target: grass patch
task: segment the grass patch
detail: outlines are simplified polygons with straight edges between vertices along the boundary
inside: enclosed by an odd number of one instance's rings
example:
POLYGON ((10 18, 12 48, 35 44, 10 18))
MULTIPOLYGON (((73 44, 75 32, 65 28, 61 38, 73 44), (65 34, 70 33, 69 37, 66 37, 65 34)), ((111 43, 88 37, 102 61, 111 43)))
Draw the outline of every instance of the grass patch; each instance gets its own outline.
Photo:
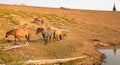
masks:
POLYGON ((40 14, 36 13, 37 16, 41 18, 42 17, 46 18, 46 20, 48 20, 50 22, 57 22, 61 21, 61 18, 56 15, 52 14, 40 14))
POLYGON ((18 62, 22 60, 22 58, 20 57, 16 57, 15 55, 11 54, 5 52, 0 49, 0 64, 13 65, 19 65, 23 64, 18 62))
POLYGON ((12 14, 14 14, 19 15, 24 18, 33 18, 32 14, 28 13, 24 11, 17 11, 12 14))
POLYGON ((11 22, 16 25, 20 25, 20 22, 16 20, 15 20, 11 21, 11 22))
POLYGON ((14 26, 14 24, 8 20, 4 19, 7 21, 4 21, 0 22, 1 24, 0 28, 6 30, 12 29, 14 26))
POLYGON ((0 39, 0 44, 8 43, 8 41, 4 39, 0 39))
POLYGON ((62 58, 66 58, 71 56, 74 50, 73 48, 69 47, 69 44, 65 44, 60 42, 56 42, 53 44, 51 44, 47 46, 45 50, 47 53, 46 52, 46 57, 50 58, 51 59, 57 59, 60 58, 58 59, 62 58))
POLYGON ((0 7, 0 15, 9 15, 14 12, 14 10, 6 9, 1 9, 0 7))
POLYGON ((10 16, 12 14, 18 15, 24 18, 33 18, 32 14, 30 13, 24 12, 26 11, 17 11, 10 9, 4 9, 0 8, 0 16, 4 16, 2 17, 6 16, 10 16))

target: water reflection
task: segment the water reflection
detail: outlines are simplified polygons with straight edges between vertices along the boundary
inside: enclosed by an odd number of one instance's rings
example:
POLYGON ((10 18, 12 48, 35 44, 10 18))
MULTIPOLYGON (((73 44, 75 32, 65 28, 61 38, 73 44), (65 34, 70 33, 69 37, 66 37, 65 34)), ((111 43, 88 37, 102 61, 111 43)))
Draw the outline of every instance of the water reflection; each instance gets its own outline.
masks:
POLYGON ((106 61, 108 63, 104 63, 101 65, 120 65, 120 60, 119 62, 120 58, 120 49, 114 48, 112 49, 103 49, 99 51, 103 53, 106 55, 106 58, 107 56, 106 61))
POLYGON ((113 48, 114 55, 116 56, 117 48, 113 48))

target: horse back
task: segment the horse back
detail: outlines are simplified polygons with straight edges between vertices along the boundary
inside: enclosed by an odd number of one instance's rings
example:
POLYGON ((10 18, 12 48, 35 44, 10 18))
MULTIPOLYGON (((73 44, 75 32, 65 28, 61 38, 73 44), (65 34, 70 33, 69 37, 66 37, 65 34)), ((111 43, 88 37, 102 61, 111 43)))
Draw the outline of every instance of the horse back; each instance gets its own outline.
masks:
POLYGON ((8 31, 8 34, 15 35, 17 30, 18 29, 15 29, 8 31))
POLYGON ((51 30, 44 30, 43 34, 44 34, 45 37, 48 37, 52 35, 53 34, 51 30))
POLYGON ((60 30, 56 30, 55 29, 54 34, 58 36, 62 34, 62 31, 60 30))
POLYGON ((25 36, 29 34, 29 30, 27 29, 17 29, 16 34, 16 36, 20 36, 21 37, 25 36))

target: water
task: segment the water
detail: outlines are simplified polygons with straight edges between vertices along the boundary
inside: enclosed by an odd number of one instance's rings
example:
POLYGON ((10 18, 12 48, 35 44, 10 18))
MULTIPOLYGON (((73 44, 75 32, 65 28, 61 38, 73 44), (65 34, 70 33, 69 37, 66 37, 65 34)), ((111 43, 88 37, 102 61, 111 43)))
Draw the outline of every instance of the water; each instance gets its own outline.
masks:
POLYGON ((102 65, 120 65, 120 49, 113 48, 115 49, 103 49, 99 51, 105 54, 107 58, 105 59, 106 63, 102 63, 102 65))

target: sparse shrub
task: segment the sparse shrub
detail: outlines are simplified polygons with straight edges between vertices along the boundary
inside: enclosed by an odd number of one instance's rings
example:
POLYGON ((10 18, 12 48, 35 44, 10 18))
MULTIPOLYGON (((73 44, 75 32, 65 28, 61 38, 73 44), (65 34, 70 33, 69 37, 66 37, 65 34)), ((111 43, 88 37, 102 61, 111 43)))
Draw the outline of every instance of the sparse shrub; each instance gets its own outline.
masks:
POLYGON ((15 11, 13 14, 19 15, 24 18, 33 18, 32 14, 29 13, 29 15, 27 12, 23 11, 15 11))
POLYGON ((13 20, 12 23, 14 23, 16 25, 20 25, 20 22, 16 20, 13 20))
POLYGON ((13 17, 11 16, 6 16, 8 17, 4 17, 9 20, 13 20, 13 17))

